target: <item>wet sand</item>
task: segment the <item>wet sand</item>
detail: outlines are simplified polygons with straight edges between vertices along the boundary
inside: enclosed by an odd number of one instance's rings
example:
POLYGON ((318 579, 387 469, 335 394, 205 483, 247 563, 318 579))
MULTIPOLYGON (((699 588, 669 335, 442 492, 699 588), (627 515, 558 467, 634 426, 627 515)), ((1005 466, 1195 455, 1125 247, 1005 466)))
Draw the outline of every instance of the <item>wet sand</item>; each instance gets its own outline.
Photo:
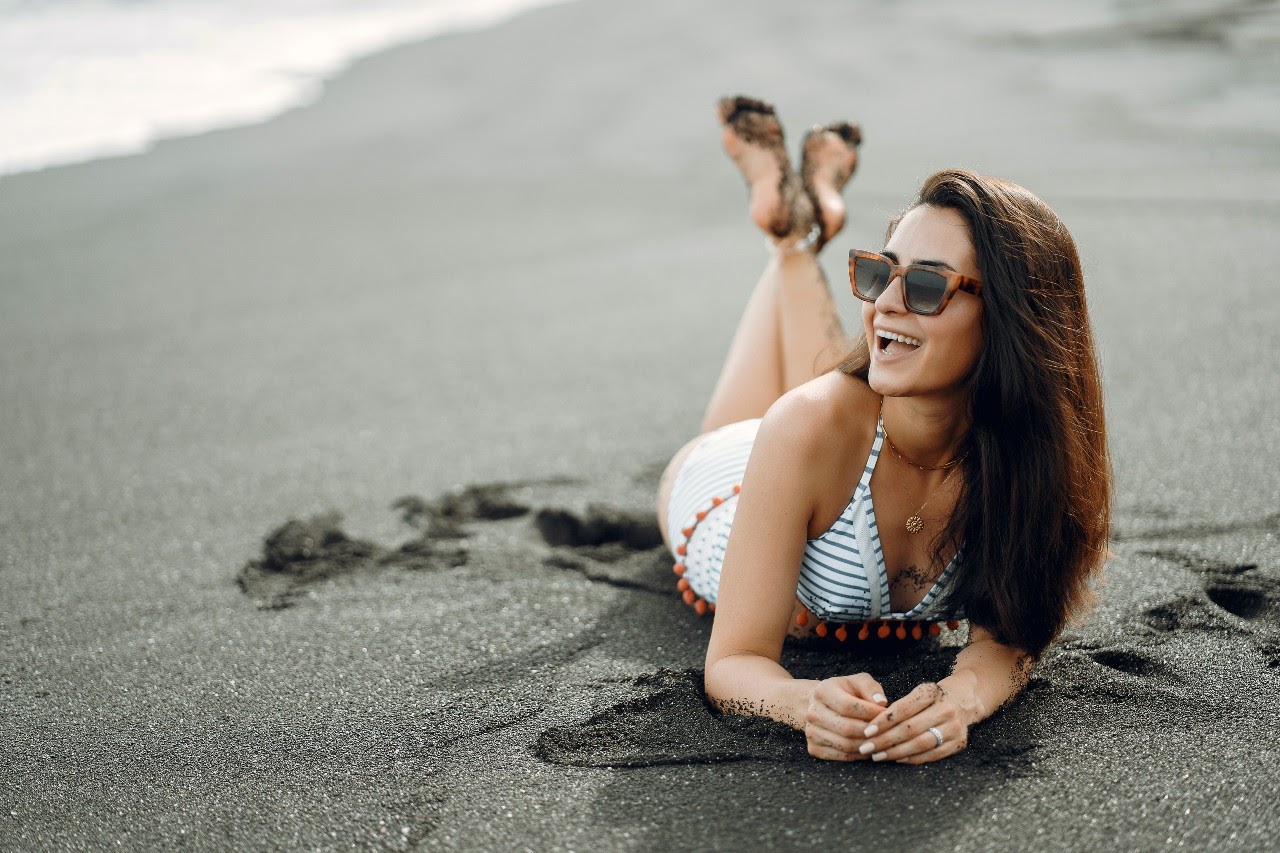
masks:
MULTIPOLYGON (((786 10, 762 3, 586 2, 539 10, 487 31, 443 37, 373 56, 333 82, 319 103, 257 126, 164 143, 151 153, 0 179, 0 767, 0 849, 316 848, 605 849, 887 846, 909 849, 1272 849, 1280 832, 1275 768, 1280 765, 1280 380, 1278 376, 1280 163, 1275 4, 1082 5, 1051 13, 998 4, 813 4, 786 10), (738 177, 718 148, 714 99, 739 90, 777 101, 795 147, 805 126, 850 117, 864 126, 862 165, 849 190, 850 224, 824 258, 838 293, 843 250, 879 242, 887 219, 934 169, 959 164, 1023 182, 1061 212, 1081 245, 1104 366, 1118 499, 1112 559, 1098 610, 1046 654, 1022 700, 973 731, 967 752, 928 768, 817 763, 779 728, 710 715, 698 692, 708 625, 679 602, 647 508, 664 459, 694 431, 743 300, 764 258, 738 177)), ((876 672, 893 694, 947 671, 954 648, 848 645, 787 648, 797 673, 876 672)))

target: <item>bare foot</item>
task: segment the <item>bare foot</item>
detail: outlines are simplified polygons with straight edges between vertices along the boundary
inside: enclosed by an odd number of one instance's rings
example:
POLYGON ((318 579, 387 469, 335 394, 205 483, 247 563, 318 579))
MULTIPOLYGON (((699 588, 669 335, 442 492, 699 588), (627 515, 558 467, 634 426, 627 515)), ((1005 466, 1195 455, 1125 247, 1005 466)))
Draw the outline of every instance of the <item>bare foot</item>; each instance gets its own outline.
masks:
POLYGON ((771 105, 759 100, 738 96, 722 98, 718 105, 718 114, 723 127, 723 146, 745 177, 750 191, 749 212, 756 225, 777 241, 784 241, 789 237, 803 238, 810 230, 814 221, 813 205, 791 166, 785 148, 782 128, 771 105))
POLYGON ((855 124, 840 122, 823 127, 815 127, 806 134, 802 146, 801 181, 805 192, 810 200, 821 228, 821 236, 818 242, 819 248, 837 234, 844 225, 846 209, 842 196, 842 190, 856 168, 858 158, 857 149, 861 141, 860 128, 855 124))

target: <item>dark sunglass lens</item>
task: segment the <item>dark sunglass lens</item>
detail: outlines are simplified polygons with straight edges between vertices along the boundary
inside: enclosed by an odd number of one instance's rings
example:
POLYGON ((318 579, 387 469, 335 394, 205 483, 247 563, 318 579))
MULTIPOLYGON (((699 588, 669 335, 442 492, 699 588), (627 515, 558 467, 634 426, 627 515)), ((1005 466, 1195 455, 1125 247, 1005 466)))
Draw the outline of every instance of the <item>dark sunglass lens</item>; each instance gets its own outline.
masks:
POLYGON ((942 274, 926 270, 913 269, 908 271, 905 280, 905 302, 910 311, 922 314, 933 314, 939 309, 946 291, 947 280, 942 274))
POLYGON ((865 298, 874 300, 883 292, 889 282, 891 269, 889 265, 884 261, 862 257, 858 257, 855 261, 854 268, 854 284, 858 293, 865 298))

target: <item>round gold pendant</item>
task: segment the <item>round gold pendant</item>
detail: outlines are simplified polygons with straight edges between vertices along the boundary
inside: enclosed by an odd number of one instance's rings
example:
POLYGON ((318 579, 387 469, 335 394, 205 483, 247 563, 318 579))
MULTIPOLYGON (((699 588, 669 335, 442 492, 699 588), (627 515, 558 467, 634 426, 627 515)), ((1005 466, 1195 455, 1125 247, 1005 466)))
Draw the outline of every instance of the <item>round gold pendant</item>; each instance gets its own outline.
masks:
POLYGON ((924 528, 924 523, 920 517, 916 515, 913 515, 907 519, 905 526, 908 532, 914 534, 921 532, 924 528))

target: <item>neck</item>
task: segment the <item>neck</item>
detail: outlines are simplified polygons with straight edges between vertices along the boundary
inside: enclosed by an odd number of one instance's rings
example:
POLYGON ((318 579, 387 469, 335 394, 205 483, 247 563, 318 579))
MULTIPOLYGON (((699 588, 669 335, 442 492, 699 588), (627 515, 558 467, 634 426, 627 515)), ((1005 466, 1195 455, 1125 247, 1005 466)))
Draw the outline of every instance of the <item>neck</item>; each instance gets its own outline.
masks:
POLYGON ((965 406, 912 397, 884 397, 882 412, 884 427, 898 453, 912 464, 925 468, 943 465, 955 459, 960 445, 970 426, 965 406))

